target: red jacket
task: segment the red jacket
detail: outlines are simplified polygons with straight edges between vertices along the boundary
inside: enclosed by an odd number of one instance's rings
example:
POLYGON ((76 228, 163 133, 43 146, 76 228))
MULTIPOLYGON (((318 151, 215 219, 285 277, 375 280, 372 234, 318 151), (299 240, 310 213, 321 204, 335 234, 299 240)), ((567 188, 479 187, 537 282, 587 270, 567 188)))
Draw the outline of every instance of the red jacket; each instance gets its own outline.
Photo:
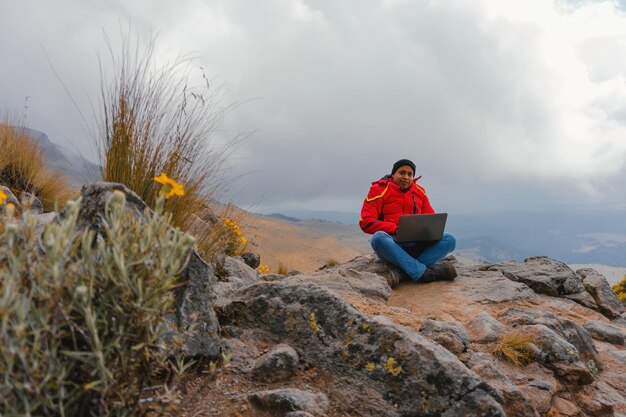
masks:
POLYGON ((359 225, 364 232, 372 234, 378 231, 383 231, 391 234, 395 234, 400 216, 406 214, 424 214, 435 213, 431 205, 424 189, 415 183, 420 177, 414 179, 412 184, 407 191, 403 192, 398 185, 393 182, 391 178, 386 178, 373 182, 371 187, 362 207, 359 225))

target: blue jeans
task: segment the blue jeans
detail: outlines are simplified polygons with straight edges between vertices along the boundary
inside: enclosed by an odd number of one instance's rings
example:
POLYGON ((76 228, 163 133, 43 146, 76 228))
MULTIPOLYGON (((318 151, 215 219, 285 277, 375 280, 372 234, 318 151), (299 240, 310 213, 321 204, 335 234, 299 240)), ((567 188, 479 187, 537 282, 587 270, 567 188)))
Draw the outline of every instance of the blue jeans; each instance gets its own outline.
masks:
POLYGON ((456 238, 452 234, 445 233, 441 239, 433 243, 424 245, 424 242, 410 242, 396 243, 391 235, 383 231, 379 231, 374 233, 370 241, 372 247, 377 255, 380 259, 391 263, 397 266, 407 273, 412 280, 417 281, 422 277, 427 267, 435 264, 443 259, 456 248, 456 238))

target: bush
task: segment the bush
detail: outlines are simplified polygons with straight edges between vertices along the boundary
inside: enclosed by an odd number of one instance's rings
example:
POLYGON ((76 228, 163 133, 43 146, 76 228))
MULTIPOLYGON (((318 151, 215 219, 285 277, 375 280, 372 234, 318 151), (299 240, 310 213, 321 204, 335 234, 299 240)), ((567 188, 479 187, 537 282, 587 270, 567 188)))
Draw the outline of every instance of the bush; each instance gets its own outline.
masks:
POLYGON ((626 303, 626 274, 620 283, 616 284, 612 287, 612 288, 617 297, 620 302, 625 303, 626 303))
POLYGON ((41 200, 45 211, 53 211, 56 204, 63 205, 74 193, 69 184, 68 180, 58 173, 50 171, 42 151, 37 144, 25 133, 24 129, 10 125, 6 118, 0 125, 0 185, 6 186, 19 198, 20 192, 24 191, 33 194, 41 200))
MULTIPOLYGON (((186 231, 209 209, 209 205, 222 185, 217 175, 227 156, 234 148, 236 141, 222 145, 211 144, 211 139, 220 125, 228 106, 220 106, 222 91, 211 86, 206 76, 202 74, 205 84, 200 86, 190 86, 186 78, 178 75, 188 73, 188 59, 182 58, 160 68, 155 65, 154 50, 154 40, 142 51, 129 47, 130 41, 126 38, 120 55, 117 59, 110 44, 109 49, 115 73, 109 81, 101 68, 101 79, 102 115, 95 138, 103 171, 102 178, 106 181, 122 183, 139 195, 150 207, 154 208, 159 188, 153 183, 153 178, 163 172, 185 184, 185 196, 167 201, 166 208, 172 215, 172 224, 186 231)), ((211 247, 202 241, 213 238, 209 234, 197 236, 199 246, 211 247)))
POLYGON ((492 352, 495 355, 515 365, 526 365, 532 362, 534 359, 533 351, 530 345, 536 343, 535 337, 531 334, 511 332, 503 335, 499 342, 495 346, 492 352))
POLYGON ((0 219, 4 229, 0 235, 0 373, 0 411, 4 416, 33 415, 76 416, 133 416, 146 414, 149 406, 140 400, 143 390, 153 382, 155 375, 168 369, 164 336, 166 329, 165 316, 173 306, 172 290, 193 246, 193 238, 170 226, 169 217, 147 212, 142 218, 126 208, 124 193, 116 192, 107 204, 104 236, 95 236, 93 231, 76 231, 79 203, 69 202, 64 217, 58 224, 48 223, 40 237, 36 232, 36 218, 27 214, 16 220, 10 208, 0 219))

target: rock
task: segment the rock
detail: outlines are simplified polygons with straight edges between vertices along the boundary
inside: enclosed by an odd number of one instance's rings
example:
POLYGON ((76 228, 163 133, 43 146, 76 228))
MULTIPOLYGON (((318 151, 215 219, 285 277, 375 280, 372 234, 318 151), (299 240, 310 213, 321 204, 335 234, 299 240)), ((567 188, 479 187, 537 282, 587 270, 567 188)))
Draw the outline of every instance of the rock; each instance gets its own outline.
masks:
POLYGON ((6 195, 7 197, 5 201, 0 205, 0 210, 4 210, 5 205, 9 203, 14 204, 16 208, 21 208, 21 203, 11 191, 9 188, 4 186, 0 185, 0 191, 3 191, 6 195))
POLYGON ((291 276, 300 275, 301 273, 300 271, 296 270, 289 270, 287 274, 287 276, 291 276))
MULTIPOLYGON (((182 332, 188 354, 192 356, 203 356, 209 358, 217 358, 221 352, 219 323, 212 308, 216 298, 214 291, 216 280, 213 268, 201 259, 197 253, 193 251, 186 267, 180 276, 180 280, 187 283, 176 290, 176 311, 175 317, 177 328, 182 332)), ((126 197, 127 208, 134 211, 137 216, 142 216, 147 207, 145 203, 133 192, 122 184, 102 182, 84 185, 81 190, 81 200, 77 223, 79 229, 88 228, 100 234, 104 234, 104 215, 107 202, 113 193, 117 191, 124 193, 126 197)))
POLYGON ((329 401, 325 394, 321 393, 315 393, 292 388, 279 389, 266 391, 262 391, 251 394, 249 397, 252 403, 259 408, 270 411, 278 411, 285 413, 295 411, 304 411, 316 416, 320 416, 325 415, 329 407, 329 401))
POLYGON ((590 333, 582 326, 570 320, 564 319, 560 319, 551 312, 525 311, 518 308, 510 308, 501 313, 498 318, 502 321, 512 326, 528 324, 540 324, 549 328, 565 339, 575 347, 581 358, 584 362, 593 361, 600 370, 602 366, 599 355, 594 344, 590 333))
POLYGON ((303 411, 294 411, 285 414, 285 417, 314 417, 313 415, 307 412, 303 411))
POLYGON ((457 279, 455 285, 462 285, 462 290, 468 299, 474 302, 486 304, 489 303, 499 303, 509 301, 531 300, 537 297, 534 291, 525 284, 521 282, 516 282, 504 277, 502 273, 498 271, 480 271, 475 268, 469 270, 465 270, 460 267, 458 269, 460 275, 465 276, 470 276, 472 279, 462 280, 457 279))
POLYGON ((619 327, 604 323, 600 321, 595 320, 591 320, 584 324, 584 328, 590 332, 593 337, 599 340, 605 341, 612 344, 619 345, 624 345, 625 336, 624 335, 624 331, 619 327))
POLYGON ((509 261, 491 266, 487 269, 500 271, 508 278, 514 281, 521 282, 525 284, 537 293, 559 297, 565 295, 580 293, 584 290, 581 278, 565 264, 550 258, 543 256, 526 258, 523 262, 509 261))
POLYGON ((500 393, 504 400, 504 408, 507 416, 512 417, 519 417, 534 416, 539 417, 539 415, 531 403, 520 389, 511 382, 506 375, 499 371, 493 361, 482 360, 475 364, 471 369, 475 373, 486 380, 493 387, 500 393))
POLYGON ((596 311, 598 310, 598 306, 593 297, 587 291, 583 291, 579 293, 569 294, 563 295, 563 299, 564 298, 571 300, 583 306, 596 311))
POLYGON ((176 291, 176 315, 178 328, 183 331, 187 354, 193 356, 201 356, 209 358, 218 358, 221 352, 220 333, 220 327, 213 308, 216 298, 214 287, 217 281, 211 266, 202 260, 194 250, 186 267, 180 277, 181 281, 187 283, 176 291))
POLYGON ((275 382, 288 379, 294 375, 296 371, 299 359, 297 352, 293 348, 286 344, 280 344, 275 346, 269 351, 260 357, 254 364, 251 373, 252 380, 263 382, 275 382))
POLYGON ((457 322, 451 322, 437 321, 428 319, 420 326, 419 333, 440 344, 454 354, 458 355, 467 349, 469 345, 469 337, 467 332, 463 325, 457 322))
MULTIPOLYGON (((371 262, 367 262, 357 268, 355 268, 364 257, 359 257, 347 263, 331 267, 327 267, 314 272, 290 276, 283 280, 284 282, 295 283, 314 283, 322 286, 339 293, 355 293, 359 295, 379 301, 385 302, 391 294, 391 290, 384 277, 375 273, 371 272, 371 262), (366 270, 360 269, 362 266, 366 270)), ((383 266, 384 270, 388 270, 386 265, 380 262, 383 266)), ((374 262, 375 265, 379 264, 374 262)))
POLYGON ((549 391, 531 385, 527 385, 519 388, 523 395, 527 398, 534 410, 540 414, 540 415, 544 415, 550 409, 553 396, 549 391))
POLYGON ((380 317, 370 319, 328 289, 312 284, 298 284, 278 282, 267 283, 263 282, 238 290, 232 302, 218 309, 221 324, 249 329, 285 342, 297 349, 303 362, 325 370, 334 379, 328 383, 335 388, 332 396, 346 399, 355 409, 354 414, 388 416, 424 414, 431 415, 504 416, 499 396, 490 386, 471 372, 450 352, 412 330, 380 317))
POLYGON ((275 273, 267 273, 265 274, 260 274, 259 278, 261 281, 265 281, 269 282, 278 281, 284 280, 286 277, 286 275, 275 273))
POLYGON ((613 319, 619 317, 624 310, 623 304, 619 302, 615 294, 612 290, 605 277, 593 269, 589 268, 584 268, 576 271, 577 274, 582 277, 584 287, 588 293, 592 296, 597 306, 597 311, 598 311, 607 317, 613 319))
POLYGON ((531 333, 537 341, 536 345, 541 349, 541 355, 538 359, 547 366, 555 371, 557 375, 564 379, 571 384, 588 385, 594 381, 594 376, 582 361, 576 348, 558 334, 549 328, 541 324, 519 326, 518 329, 523 333, 531 333))
POLYGON ((226 256, 224 260, 223 267, 227 277, 237 277, 241 279, 244 284, 251 284, 257 282, 259 278, 259 276, 256 270, 247 265, 242 259, 236 257, 226 256))
POLYGON ((260 254, 256 253, 248 252, 244 252, 241 256, 244 262, 251 268, 256 270, 260 265, 260 254))
POLYGON ((590 395, 586 392, 579 392, 574 395, 577 403, 587 415, 596 416, 613 416, 616 407, 624 407, 626 404, 626 398, 618 391, 607 384, 599 381, 597 381, 590 387, 593 388, 593 395, 590 395))
POLYGON ((578 417, 582 415, 580 410, 578 406, 574 403, 570 401, 560 397, 554 397, 553 399, 552 414, 548 413, 550 415, 555 415, 565 417, 578 417))
POLYGON ((30 193, 26 192, 22 192, 20 195, 20 200, 23 207, 27 202, 30 202, 30 211, 36 214, 42 214, 44 210, 43 205, 40 199, 30 193))
POLYGON ((469 333, 471 337, 471 342, 484 343, 493 342, 497 340, 499 335, 503 332, 504 326, 485 311, 483 311, 470 322, 468 326, 469 333))

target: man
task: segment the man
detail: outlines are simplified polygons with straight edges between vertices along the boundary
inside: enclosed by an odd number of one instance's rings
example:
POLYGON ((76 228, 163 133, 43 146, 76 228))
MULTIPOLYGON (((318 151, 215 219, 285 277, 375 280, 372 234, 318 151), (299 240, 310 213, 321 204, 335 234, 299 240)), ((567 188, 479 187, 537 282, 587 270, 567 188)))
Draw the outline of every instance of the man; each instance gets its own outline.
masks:
POLYGON ((393 238, 397 230, 400 216, 407 214, 428 214, 434 212, 424 189, 416 183, 420 177, 415 178, 415 164, 407 159, 402 159, 393 164, 392 173, 373 183, 363 204, 359 225, 363 231, 373 235, 370 242, 375 252, 379 258, 392 264, 388 283, 393 288, 399 285, 400 279, 409 279, 416 282, 429 282, 437 280, 453 280, 457 275, 454 266, 448 262, 440 262, 455 249, 456 241, 453 235, 445 233, 440 241, 432 242, 410 242, 396 243, 393 238))

